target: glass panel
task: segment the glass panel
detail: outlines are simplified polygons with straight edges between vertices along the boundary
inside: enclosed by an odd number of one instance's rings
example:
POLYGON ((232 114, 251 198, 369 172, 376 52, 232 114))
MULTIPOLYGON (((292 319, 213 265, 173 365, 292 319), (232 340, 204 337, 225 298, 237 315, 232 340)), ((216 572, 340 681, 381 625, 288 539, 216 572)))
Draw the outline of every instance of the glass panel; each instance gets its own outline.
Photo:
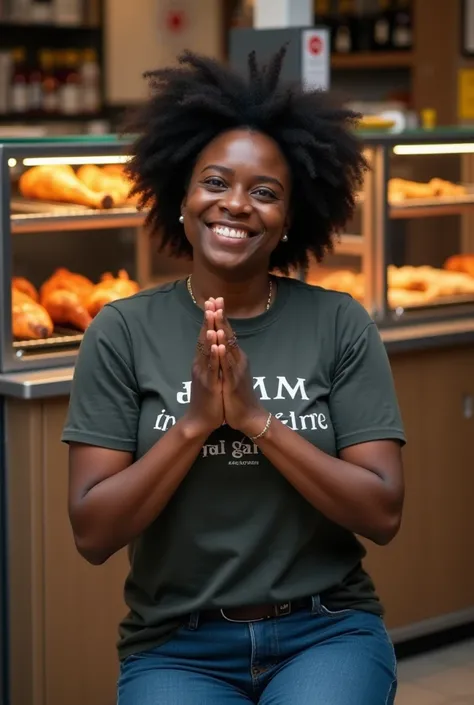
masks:
POLYGON ((24 357, 47 351, 71 350, 77 347, 87 326, 106 303, 136 293, 140 288, 137 279, 137 234, 145 215, 137 212, 135 205, 129 198, 130 185, 123 175, 119 151, 87 158, 87 147, 81 155, 76 147, 70 160, 61 158, 56 150, 49 150, 39 156, 37 150, 32 150, 34 157, 8 157, 11 190, 12 294, 12 322, 13 344, 16 355, 24 357))
POLYGON ((472 220, 474 212, 474 173, 472 169, 472 155, 448 154, 417 154, 411 155, 392 155, 388 188, 389 214, 388 239, 388 305, 400 316, 410 312, 456 307, 474 302, 474 241, 472 237, 472 220))

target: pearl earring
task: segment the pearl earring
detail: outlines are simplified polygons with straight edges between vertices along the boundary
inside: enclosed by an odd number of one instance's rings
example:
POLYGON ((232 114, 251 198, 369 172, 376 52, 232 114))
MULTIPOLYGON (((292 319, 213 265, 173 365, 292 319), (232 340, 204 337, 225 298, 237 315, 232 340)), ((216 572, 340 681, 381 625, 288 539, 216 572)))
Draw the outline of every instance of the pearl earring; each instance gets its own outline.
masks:
POLYGON ((179 218, 179 221, 182 225, 184 222, 184 217, 182 214, 179 218))
POLYGON ((288 242, 288 235, 286 231, 282 236, 281 241, 285 243, 288 242))

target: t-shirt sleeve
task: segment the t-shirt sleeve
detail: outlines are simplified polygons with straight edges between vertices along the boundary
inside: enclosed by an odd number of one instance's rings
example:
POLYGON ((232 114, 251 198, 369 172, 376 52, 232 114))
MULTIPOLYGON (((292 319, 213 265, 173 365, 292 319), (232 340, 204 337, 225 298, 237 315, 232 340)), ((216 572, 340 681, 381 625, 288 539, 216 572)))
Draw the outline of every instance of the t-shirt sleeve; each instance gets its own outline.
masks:
POLYGON ((331 387, 329 402, 330 413, 335 433, 337 450, 361 443, 379 440, 397 440, 404 444, 405 437, 388 356, 376 325, 360 304, 352 299, 337 323, 336 330, 338 355, 331 387))
POLYGON ((140 405, 136 378, 133 369, 133 361, 130 334, 121 313, 112 306, 105 306, 86 331, 81 344, 75 369, 71 392, 68 414, 62 437, 63 442, 76 442, 118 450, 135 452, 137 442, 137 433, 140 405))

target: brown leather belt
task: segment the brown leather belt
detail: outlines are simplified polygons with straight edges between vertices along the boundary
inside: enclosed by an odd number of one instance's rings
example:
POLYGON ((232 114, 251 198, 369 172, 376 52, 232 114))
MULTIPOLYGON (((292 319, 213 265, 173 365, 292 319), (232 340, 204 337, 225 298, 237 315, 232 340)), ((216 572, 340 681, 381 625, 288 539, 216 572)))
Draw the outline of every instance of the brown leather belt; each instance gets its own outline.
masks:
POLYGON ((219 610, 206 610, 201 612, 199 617, 200 621, 210 621, 223 620, 231 622, 248 622, 261 621, 290 615, 298 611, 311 608, 311 598, 304 598, 298 600, 277 604, 271 604, 231 608, 219 610))

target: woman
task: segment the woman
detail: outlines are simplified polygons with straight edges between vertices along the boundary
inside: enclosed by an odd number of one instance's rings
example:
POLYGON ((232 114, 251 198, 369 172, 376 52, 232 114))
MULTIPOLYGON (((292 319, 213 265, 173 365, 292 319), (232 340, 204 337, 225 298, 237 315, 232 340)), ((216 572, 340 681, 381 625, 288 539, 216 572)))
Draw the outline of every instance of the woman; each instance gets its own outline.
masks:
POLYGON ((121 673, 118 687, 119 705, 215 705, 254 703, 265 705, 385 705, 393 702, 396 688, 395 660, 373 584, 361 565, 364 551, 355 534, 386 545, 400 527, 403 498, 401 451, 404 438, 387 357, 375 326, 363 308, 348 296, 268 273, 307 265, 308 252, 320 259, 351 214, 365 164, 352 129, 354 115, 329 103, 326 95, 279 85, 283 50, 262 70, 251 55, 249 82, 209 59, 186 53, 179 66, 151 73, 153 93, 134 126, 138 134, 129 171, 149 212, 149 226, 162 233, 162 246, 177 255, 192 257, 192 277, 106 306, 87 330, 78 359, 64 438, 70 445, 70 516, 78 551, 95 565, 129 544, 131 569, 124 589, 129 612, 120 626, 121 673))

